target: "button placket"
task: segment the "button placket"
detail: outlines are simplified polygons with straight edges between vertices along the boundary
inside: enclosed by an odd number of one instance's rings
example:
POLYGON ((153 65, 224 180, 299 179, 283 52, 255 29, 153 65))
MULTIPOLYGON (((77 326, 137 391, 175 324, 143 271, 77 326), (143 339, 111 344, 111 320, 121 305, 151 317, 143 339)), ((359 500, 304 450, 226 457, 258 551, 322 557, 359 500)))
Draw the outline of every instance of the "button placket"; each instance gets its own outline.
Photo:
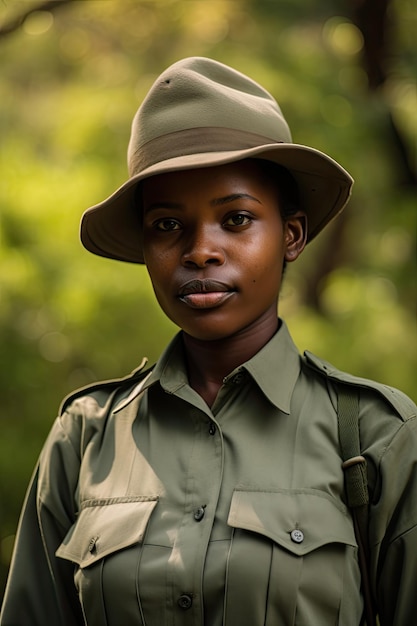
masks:
POLYGON ((169 565, 170 576, 177 591, 172 599, 177 612, 177 619, 189 621, 192 612, 200 608, 200 601, 199 594, 193 595, 200 582, 212 527, 213 500, 217 497, 213 482, 217 485, 221 483, 222 451, 222 443, 221 430, 209 410, 200 410, 191 404, 186 411, 191 418, 189 422, 190 428, 187 432, 187 441, 193 444, 198 452, 192 455, 188 467, 188 473, 193 476, 194 480, 190 482, 187 494, 187 506, 178 513, 184 516, 178 532, 178 552, 181 556, 181 568, 173 558, 169 565))

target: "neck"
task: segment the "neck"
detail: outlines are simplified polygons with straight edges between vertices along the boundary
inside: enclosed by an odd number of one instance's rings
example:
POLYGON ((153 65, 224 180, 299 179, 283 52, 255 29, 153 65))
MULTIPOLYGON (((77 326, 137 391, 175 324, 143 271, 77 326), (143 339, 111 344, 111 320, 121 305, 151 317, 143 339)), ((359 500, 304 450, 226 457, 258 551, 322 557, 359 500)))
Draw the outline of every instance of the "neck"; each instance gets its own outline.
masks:
POLYGON ((210 407, 213 403, 224 378, 237 367, 251 358, 268 342, 278 329, 279 322, 275 314, 274 316, 259 320, 254 324, 246 328, 235 335, 222 339, 209 341, 201 340, 193 337, 183 332, 183 338, 190 386, 200 394, 210 407))

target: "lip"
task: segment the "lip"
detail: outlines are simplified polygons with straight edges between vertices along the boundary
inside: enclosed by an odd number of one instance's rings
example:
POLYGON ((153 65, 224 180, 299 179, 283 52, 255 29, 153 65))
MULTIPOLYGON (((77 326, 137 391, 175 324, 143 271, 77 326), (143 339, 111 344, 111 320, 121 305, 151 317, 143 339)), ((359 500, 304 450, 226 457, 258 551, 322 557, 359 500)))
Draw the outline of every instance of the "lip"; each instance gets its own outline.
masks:
POLYGON ((182 284, 179 289, 178 296, 180 300, 192 308, 197 309, 207 309, 219 306, 233 295, 236 291, 230 285, 221 281, 210 279, 192 279, 182 284))
POLYGON ((191 294, 200 293, 225 292, 234 291, 231 286, 224 282, 206 278, 207 279, 194 279, 187 281, 181 285, 178 292, 180 297, 191 294))

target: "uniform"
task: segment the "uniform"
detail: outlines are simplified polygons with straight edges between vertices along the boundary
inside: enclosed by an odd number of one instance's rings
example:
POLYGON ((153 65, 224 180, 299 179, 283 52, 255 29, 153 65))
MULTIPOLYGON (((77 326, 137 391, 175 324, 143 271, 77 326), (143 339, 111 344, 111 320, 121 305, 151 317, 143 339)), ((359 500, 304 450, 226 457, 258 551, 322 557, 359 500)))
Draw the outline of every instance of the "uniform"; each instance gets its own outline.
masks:
POLYGON ((301 358, 293 342, 283 321, 278 332, 255 356, 227 376, 211 410, 188 385, 181 335, 176 335, 154 368, 124 380, 96 385, 69 397, 46 442, 23 511, 0 626, 79 626, 85 623, 91 626, 359 626, 363 609, 355 534, 345 500, 337 427, 335 379, 360 386, 360 424, 362 452, 367 461, 370 493, 369 530, 371 583, 379 605, 381 626, 412 626, 417 612, 417 436, 416 411, 412 402, 398 391, 338 373, 310 355, 301 358))

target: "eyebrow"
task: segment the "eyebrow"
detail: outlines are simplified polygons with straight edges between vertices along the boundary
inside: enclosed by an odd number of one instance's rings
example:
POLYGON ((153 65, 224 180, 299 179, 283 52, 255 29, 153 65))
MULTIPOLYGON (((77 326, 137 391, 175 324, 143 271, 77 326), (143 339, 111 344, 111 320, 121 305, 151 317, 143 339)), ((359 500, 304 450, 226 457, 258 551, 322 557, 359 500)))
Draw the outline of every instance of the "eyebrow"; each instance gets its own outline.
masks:
POLYGON ((184 207, 183 206, 182 204, 168 201, 159 201, 161 202, 156 202, 151 204, 147 207, 145 207, 144 212, 147 213, 154 210, 161 209, 174 209, 178 210, 184 207))
MULTIPOLYGON (((214 207, 223 205, 237 200, 244 199, 248 199, 256 202, 260 204, 262 203, 257 198, 246 193, 237 193, 214 199, 210 201, 210 205, 214 207)), ((145 212, 147 213, 154 210, 161 209, 168 209, 179 210, 183 208, 183 204, 167 201, 162 201, 153 203, 147 207, 146 206, 145 212)))
POLYGON ((232 194, 224 197, 214 199, 209 203, 213 206, 220 206, 232 202, 236 200, 245 199, 253 200, 260 204, 262 203, 258 199, 254 197, 249 194, 243 193, 232 194))

